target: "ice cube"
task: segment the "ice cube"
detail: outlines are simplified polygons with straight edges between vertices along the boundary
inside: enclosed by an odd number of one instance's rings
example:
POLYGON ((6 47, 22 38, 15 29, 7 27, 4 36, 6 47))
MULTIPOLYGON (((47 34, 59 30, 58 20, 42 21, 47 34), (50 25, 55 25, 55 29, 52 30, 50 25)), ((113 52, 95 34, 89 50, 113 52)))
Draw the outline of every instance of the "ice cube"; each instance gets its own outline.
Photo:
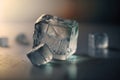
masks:
POLYGON ((29 45, 30 44, 28 39, 26 35, 23 33, 19 33, 21 34, 18 34, 16 38, 16 42, 23 45, 29 45))
POLYGON ((39 66, 47 63, 51 61, 53 57, 52 52, 51 54, 50 50, 46 44, 42 44, 38 46, 30 51, 29 54, 27 54, 28 57, 32 63, 33 64, 37 66, 39 66))
POLYGON ((4 37, 1 37, 0 40, 0 47, 8 47, 8 38, 4 37))
POLYGON ((88 37, 88 42, 89 40, 88 45, 89 47, 94 48, 107 48, 108 46, 109 38, 108 40, 108 35, 105 33, 90 33, 88 37))
POLYGON ((55 16, 45 14, 43 15, 36 21, 35 26, 33 37, 33 48, 34 48, 41 44, 44 44, 48 45, 48 46, 50 50, 53 55, 53 58, 56 59, 61 60, 65 60, 71 55, 75 53, 77 46, 78 31, 79 32, 78 26, 79 26, 77 22, 73 20, 67 20, 60 18, 59 18, 55 16))

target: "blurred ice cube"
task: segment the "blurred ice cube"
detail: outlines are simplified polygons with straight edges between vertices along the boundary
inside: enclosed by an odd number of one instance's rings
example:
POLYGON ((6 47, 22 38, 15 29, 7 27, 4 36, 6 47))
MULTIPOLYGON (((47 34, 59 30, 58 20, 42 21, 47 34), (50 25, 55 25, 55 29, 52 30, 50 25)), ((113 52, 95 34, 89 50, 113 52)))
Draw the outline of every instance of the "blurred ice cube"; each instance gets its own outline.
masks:
POLYGON ((0 47, 8 47, 8 38, 2 37, 4 38, 0 38, 0 47))
POLYGON ((16 42, 23 45, 29 45, 30 44, 28 39, 26 35, 23 33, 19 33, 21 34, 18 34, 16 38, 16 42))
POLYGON ((109 43, 108 36, 106 33, 91 33, 93 34, 89 34, 88 39, 88 46, 92 48, 107 48, 108 46, 108 41, 109 43))
POLYGON ((103 57, 101 58, 105 57, 106 59, 108 52, 108 48, 107 50, 108 46, 108 41, 109 43, 108 38, 108 37, 106 33, 91 33, 90 35, 89 33, 88 40, 88 52, 89 56, 96 57, 103 57))

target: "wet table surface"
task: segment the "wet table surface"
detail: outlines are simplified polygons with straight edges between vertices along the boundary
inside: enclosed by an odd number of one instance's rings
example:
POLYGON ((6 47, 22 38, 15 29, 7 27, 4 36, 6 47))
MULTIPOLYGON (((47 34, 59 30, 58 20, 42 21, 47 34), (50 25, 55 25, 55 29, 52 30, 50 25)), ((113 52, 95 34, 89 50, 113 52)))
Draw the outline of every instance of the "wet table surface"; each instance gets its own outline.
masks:
POLYGON ((4 47, 0 47, 0 80, 102 80, 115 79, 119 78, 120 79, 119 75, 120 73, 120 49, 119 51, 120 46, 119 44, 120 38, 119 33, 120 35, 120 28, 115 26, 97 25, 81 24, 79 30, 80 28, 78 43, 78 48, 76 53, 67 60, 65 61, 52 61, 52 62, 40 67, 33 66, 29 60, 26 55, 29 50, 31 49, 32 45, 32 39, 33 29, 34 24, 30 23, 2 23, 4 24, 0 24, 0 37, 8 37, 9 41, 9 47, 5 48, 4 47), (110 48, 107 49, 108 52, 106 53, 92 54, 92 56, 88 56, 87 43, 88 45, 87 39, 88 41, 88 33, 92 33, 90 32, 106 32, 108 35, 110 39, 109 46, 110 44, 110 48), (31 44, 28 46, 18 44, 15 40, 15 37, 20 33, 25 33, 25 34, 28 38, 31 44))

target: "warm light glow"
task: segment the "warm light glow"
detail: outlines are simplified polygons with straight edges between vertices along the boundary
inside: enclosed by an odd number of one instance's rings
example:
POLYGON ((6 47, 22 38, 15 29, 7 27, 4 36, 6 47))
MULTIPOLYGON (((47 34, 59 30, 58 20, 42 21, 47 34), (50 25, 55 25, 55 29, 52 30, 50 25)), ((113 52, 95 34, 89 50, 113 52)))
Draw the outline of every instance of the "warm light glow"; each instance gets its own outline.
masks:
POLYGON ((50 0, 44 0, 46 1, 42 0, 35 0, 37 1, 29 0, 0 0, 0 16, 1 20, 0 21, 24 21, 22 22, 26 21, 30 21, 34 19, 36 17, 40 16, 40 14, 51 11, 52 7, 50 0))

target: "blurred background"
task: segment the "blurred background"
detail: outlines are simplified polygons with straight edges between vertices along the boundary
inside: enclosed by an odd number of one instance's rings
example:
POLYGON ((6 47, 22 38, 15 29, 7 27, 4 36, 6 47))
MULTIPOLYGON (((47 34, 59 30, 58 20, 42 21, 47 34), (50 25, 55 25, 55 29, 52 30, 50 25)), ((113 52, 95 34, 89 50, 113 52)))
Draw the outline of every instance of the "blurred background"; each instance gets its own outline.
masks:
POLYGON ((120 18, 120 9, 119 0, 43 0, 24 0, 0 0, 0 22, 25 22, 35 22, 35 21, 41 14, 46 13, 56 15, 65 18, 75 19, 81 22, 87 22, 106 23, 119 24, 120 18))

